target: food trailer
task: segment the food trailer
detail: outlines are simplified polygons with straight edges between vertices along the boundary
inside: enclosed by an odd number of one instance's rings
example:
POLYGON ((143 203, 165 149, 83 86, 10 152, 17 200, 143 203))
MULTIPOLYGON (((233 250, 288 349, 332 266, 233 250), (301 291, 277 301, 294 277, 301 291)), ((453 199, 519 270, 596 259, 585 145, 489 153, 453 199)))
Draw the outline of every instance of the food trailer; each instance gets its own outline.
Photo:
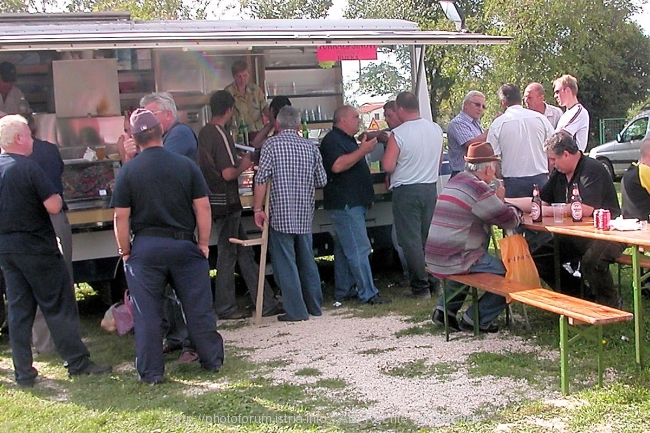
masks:
MULTIPOLYGON (((422 117, 431 117, 423 60, 423 46, 431 44, 506 44, 509 38, 458 32, 420 31, 416 23, 400 20, 295 20, 133 21, 128 13, 63 13, 59 14, 0 14, 0 61, 11 61, 17 68, 17 85, 24 93, 34 113, 38 137, 57 144, 64 159, 64 197, 69 207, 67 214, 73 228, 73 258, 75 282, 99 283, 113 280, 120 266, 112 230, 111 184, 120 168, 115 145, 124 128, 124 113, 138 106, 141 97, 153 91, 172 92, 179 109, 180 118, 196 132, 209 120, 208 100, 211 93, 228 85, 233 80, 229 69, 234 61, 245 58, 251 67, 252 80, 265 90, 269 99, 276 95, 286 95, 301 111, 311 130, 331 128, 333 111, 344 102, 341 62, 351 59, 365 59, 381 46, 407 46, 411 54, 413 88, 420 98, 422 117), (319 63, 319 55, 329 56, 329 61, 319 63), (92 159, 92 150, 101 157, 92 159)), ((375 248, 391 247, 390 234, 392 219, 390 192, 385 188, 384 173, 373 173, 375 184, 375 204, 367 215, 368 232, 375 248)), ((332 254, 331 224, 326 212, 317 208, 313 224, 315 254, 332 254)), ((240 179, 241 200, 246 210, 252 206, 251 172, 240 179)), ((250 233, 257 231, 250 213, 245 212, 244 221, 250 233)))

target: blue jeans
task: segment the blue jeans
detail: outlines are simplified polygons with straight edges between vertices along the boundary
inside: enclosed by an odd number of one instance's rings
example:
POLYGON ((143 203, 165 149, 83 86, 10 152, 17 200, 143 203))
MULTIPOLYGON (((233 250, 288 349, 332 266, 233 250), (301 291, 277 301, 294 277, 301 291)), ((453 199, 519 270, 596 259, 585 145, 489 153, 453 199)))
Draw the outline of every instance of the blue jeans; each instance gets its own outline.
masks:
POLYGON ((437 199, 437 192, 436 183, 422 184, 404 185, 393 188, 392 205, 394 223, 399 244, 402 248, 407 263, 410 280, 411 289, 414 294, 420 294, 429 291, 429 283, 424 254, 424 247, 427 239, 433 213, 437 199))
MULTIPOLYGON (((213 229, 217 239, 217 275, 215 279, 214 302, 214 308, 217 316, 226 316, 237 311, 235 277, 235 264, 239 265, 240 272, 247 286, 252 302, 256 304, 259 267, 255 261, 253 248, 239 245, 229 242, 230 238, 248 239, 244 228, 241 222, 241 212, 237 211, 222 217, 213 217, 213 229)), ((269 313, 276 309, 279 304, 270 285, 265 279, 264 284, 263 307, 263 314, 269 313)))
MULTIPOLYGON (((478 309, 480 325, 487 325, 499 315, 506 307, 506 302, 504 297, 486 291, 479 300, 478 305, 478 309)), ((475 264, 470 267, 469 273, 488 273, 505 276, 506 270, 501 260, 497 259, 486 252, 475 264)), ((469 292, 467 287, 463 292, 458 295, 451 301, 447 301, 447 310, 450 315, 456 316, 466 297, 469 292)), ((449 281, 444 295, 449 299, 453 292, 459 289, 462 285, 459 283, 449 281)), ((473 310, 475 306, 471 306, 464 314, 464 319, 469 323, 473 323, 473 310)), ((436 309, 443 311, 443 297, 441 296, 436 309)))
POLYGON ((306 320, 310 314, 314 316, 321 316, 322 294, 319 272, 313 256, 311 233, 307 234, 296 234, 284 233, 277 231, 271 227, 269 231, 269 243, 271 255, 271 260, 275 279, 281 290, 284 309, 288 320, 306 320))
POLYGON ((335 271, 335 299, 343 299, 349 295, 350 288, 356 284, 359 301, 363 304, 376 295, 378 291, 373 282, 373 278, 369 260, 369 256, 371 252, 371 245, 367 233, 365 219, 366 209, 362 205, 351 208, 346 205, 345 209, 329 210, 330 215, 336 234, 334 241, 335 271))

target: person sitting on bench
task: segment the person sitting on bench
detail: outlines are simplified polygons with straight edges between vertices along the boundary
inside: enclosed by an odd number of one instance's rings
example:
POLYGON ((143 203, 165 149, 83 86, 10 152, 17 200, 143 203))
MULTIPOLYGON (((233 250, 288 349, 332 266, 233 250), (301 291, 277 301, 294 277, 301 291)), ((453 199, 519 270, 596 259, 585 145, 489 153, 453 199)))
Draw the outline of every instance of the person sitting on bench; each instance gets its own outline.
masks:
MULTIPOLYGON (((427 267, 433 273, 442 278, 449 275, 485 272, 505 276, 506 270, 501 260, 487 253, 492 224, 505 229, 514 229, 522 222, 516 209, 504 203, 505 190, 501 183, 494 191, 489 184, 494 180, 498 158, 488 142, 470 144, 467 152, 465 170, 449 180, 438 199, 434 212, 425 249, 427 267)), ((493 333, 498 331, 498 325, 491 323, 506 307, 506 300, 501 296, 487 292, 478 301, 479 331, 493 333)), ((456 317, 458 311, 461 307, 467 294, 467 288, 463 293, 447 303, 449 326, 456 331, 462 330, 473 331, 473 312, 471 308, 466 311, 459 323, 456 317)), ((432 319, 434 323, 444 326, 443 297, 441 296, 438 304, 433 313, 432 319)), ((449 282, 445 288, 447 300, 461 286, 457 283, 449 282)))

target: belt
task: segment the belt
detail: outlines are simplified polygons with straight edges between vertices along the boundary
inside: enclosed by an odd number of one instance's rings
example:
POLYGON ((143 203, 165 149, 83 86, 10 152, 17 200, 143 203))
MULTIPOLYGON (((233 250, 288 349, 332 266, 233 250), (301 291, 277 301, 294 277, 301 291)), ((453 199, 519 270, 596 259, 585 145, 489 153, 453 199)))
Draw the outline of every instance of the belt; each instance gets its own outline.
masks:
POLYGON ((140 230, 136 234, 136 236, 149 236, 154 237, 169 238, 177 240, 182 240, 196 242, 195 238, 194 233, 179 231, 172 231, 163 229, 153 228, 145 228, 140 230))

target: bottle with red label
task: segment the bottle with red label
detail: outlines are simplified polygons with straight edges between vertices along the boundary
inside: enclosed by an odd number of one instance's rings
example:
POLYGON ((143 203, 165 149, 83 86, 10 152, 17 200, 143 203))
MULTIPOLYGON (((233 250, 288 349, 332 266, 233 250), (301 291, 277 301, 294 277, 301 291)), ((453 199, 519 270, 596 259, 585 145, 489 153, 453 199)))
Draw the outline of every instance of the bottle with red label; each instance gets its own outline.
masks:
POLYGON ((577 183, 573 183, 571 193, 570 205, 572 218, 574 222, 581 222, 583 218, 582 207, 582 199, 580 195, 577 183))
POLYGON ((542 222, 542 202, 540 196, 540 192, 537 184, 534 184, 533 187, 532 199, 531 208, 531 214, 532 222, 542 222))

